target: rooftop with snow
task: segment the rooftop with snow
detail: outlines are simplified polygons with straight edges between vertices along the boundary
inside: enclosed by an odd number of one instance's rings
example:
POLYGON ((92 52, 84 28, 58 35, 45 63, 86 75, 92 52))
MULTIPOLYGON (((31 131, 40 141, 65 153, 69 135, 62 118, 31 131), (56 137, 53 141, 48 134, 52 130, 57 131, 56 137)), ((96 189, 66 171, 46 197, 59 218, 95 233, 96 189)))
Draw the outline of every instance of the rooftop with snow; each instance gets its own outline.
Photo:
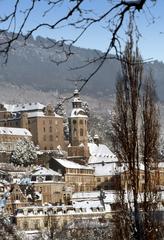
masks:
POLYGON ((32 136, 32 135, 29 130, 28 130, 24 128, 18 128, 4 127, 0 127, 0 135, 9 135, 24 136, 32 136))

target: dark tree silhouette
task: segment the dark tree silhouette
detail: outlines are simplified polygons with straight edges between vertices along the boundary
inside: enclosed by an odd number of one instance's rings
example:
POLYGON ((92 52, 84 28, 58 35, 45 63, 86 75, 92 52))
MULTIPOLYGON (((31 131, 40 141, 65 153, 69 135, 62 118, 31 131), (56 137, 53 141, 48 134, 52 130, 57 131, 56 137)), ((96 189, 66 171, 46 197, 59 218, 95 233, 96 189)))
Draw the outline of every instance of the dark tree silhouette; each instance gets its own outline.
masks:
POLYGON ((153 239, 151 240, 159 239, 159 226, 155 217, 155 212, 157 208, 158 200, 156 185, 158 181, 152 177, 157 167, 159 140, 159 119, 158 108, 156 102, 155 90, 151 74, 144 81, 143 77, 143 62, 138 49, 135 45, 132 38, 133 30, 129 30, 129 39, 125 49, 121 63, 122 67, 122 73, 117 82, 116 89, 116 96, 115 113, 113 119, 113 140, 115 151, 120 162, 125 168, 127 172, 128 186, 122 186, 119 197, 120 201, 120 210, 119 214, 116 218, 117 227, 115 229, 117 237, 116 239, 133 239, 141 240, 153 239), (140 189, 140 172, 143 171, 143 189, 140 189))

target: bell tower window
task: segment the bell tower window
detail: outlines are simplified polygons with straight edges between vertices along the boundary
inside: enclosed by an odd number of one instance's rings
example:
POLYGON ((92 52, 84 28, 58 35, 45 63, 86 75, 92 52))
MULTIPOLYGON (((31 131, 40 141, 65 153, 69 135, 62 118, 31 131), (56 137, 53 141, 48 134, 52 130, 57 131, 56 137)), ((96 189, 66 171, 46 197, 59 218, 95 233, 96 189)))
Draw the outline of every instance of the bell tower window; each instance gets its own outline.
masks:
POLYGON ((76 120, 73 120, 73 124, 76 124, 76 120))
POLYGON ((80 136, 83 136, 83 129, 81 127, 80 132, 80 136))
POLYGON ((76 138, 77 134, 77 130, 78 129, 74 128, 74 135, 76 138))

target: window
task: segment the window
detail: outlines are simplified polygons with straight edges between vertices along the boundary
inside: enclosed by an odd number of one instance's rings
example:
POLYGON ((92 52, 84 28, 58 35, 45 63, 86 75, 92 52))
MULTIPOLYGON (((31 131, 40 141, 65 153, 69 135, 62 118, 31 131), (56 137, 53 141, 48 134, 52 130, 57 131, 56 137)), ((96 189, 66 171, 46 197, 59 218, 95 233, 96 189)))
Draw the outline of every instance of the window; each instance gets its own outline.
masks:
POLYGON ((34 224, 34 228, 37 229, 39 229, 40 225, 39 227, 40 223, 39 225, 39 220, 36 220, 34 224))
POLYGON ((47 181, 51 181, 52 180, 52 176, 47 175, 45 180, 47 181))
POLYGON ((83 124, 83 120, 80 120, 80 124, 83 124))
POLYGON ((73 120, 73 124, 76 124, 76 120, 73 120))
POLYGON ((31 181, 36 181, 36 176, 32 176, 31 181))
POLYGON ((45 126, 43 129, 44 133, 45 131, 45 126))
POLYGON ((101 178, 97 178, 97 182, 101 182, 101 178))
POLYGON ((49 132, 52 132, 52 126, 49 127, 49 132))
POLYGON ((53 135, 50 135, 49 138, 50 141, 53 141, 53 135))
POLYGON ((16 200, 19 200, 19 195, 16 195, 15 199, 16 197, 16 200))
POLYGON ((26 230, 28 229, 28 222, 26 221, 24 222, 23 223, 23 229, 26 230))
POLYGON ((48 220, 45 220, 44 225, 46 227, 48 227, 48 220))
POLYGON ((76 138, 77 135, 77 131, 75 127, 74 129, 74 135, 76 138))
POLYGON ((83 129, 81 127, 80 132, 80 136, 83 136, 83 129))

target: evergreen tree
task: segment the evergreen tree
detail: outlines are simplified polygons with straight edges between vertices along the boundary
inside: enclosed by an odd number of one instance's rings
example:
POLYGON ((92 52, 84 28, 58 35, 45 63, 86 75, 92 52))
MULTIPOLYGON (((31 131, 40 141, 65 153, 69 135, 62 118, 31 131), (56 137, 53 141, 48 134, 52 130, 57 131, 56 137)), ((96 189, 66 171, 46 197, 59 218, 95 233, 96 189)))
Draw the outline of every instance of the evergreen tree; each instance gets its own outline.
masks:
POLYGON ((26 139, 19 141, 16 145, 16 147, 14 151, 12 153, 11 158, 11 162, 17 165, 22 165, 26 166, 34 163, 37 158, 37 147, 34 146, 33 142, 26 139))

